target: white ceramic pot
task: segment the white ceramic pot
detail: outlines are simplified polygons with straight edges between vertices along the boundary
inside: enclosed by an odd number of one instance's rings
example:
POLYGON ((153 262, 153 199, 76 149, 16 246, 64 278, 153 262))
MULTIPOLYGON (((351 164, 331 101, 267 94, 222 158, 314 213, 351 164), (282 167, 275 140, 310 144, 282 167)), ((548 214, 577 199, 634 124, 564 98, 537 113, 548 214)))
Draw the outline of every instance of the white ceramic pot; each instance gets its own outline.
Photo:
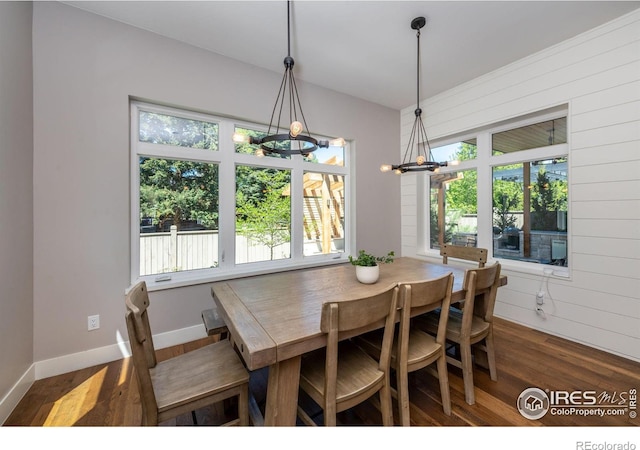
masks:
POLYGON ((375 266, 356 266, 356 276, 359 282, 366 284, 373 284, 378 280, 379 276, 379 266, 377 265, 375 266))

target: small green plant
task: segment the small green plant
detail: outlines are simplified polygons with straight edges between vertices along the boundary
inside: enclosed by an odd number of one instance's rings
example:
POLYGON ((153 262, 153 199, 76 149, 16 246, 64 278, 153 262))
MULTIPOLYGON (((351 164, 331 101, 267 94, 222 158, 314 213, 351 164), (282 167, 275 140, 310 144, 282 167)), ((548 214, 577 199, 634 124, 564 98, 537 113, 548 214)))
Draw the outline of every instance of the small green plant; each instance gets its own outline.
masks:
POLYGON ((391 251, 385 256, 377 257, 367 253, 363 250, 360 250, 357 258, 353 258, 352 256, 349 256, 349 260, 352 265, 357 266, 375 266, 379 264, 392 263, 395 255, 393 251, 391 251))

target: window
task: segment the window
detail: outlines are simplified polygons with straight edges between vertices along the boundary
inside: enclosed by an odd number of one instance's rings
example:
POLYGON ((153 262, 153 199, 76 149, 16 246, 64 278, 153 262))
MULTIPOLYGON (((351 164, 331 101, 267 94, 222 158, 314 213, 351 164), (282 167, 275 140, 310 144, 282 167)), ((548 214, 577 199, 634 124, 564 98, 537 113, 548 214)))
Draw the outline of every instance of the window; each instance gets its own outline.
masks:
POLYGON ((291 178, 289 170, 270 169, 244 165, 236 165, 236 240, 236 264, 291 258, 291 205, 290 196, 283 195, 283 191, 290 183, 291 178))
POLYGON ((450 244, 477 247, 477 175, 476 170, 469 170, 434 174, 430 177, 431 201, 430 217, 431 227, 431 248, 439 248, 443 244, 450 244))
POLYGON ((442 243, 490 248, 494 258, 531 263, 568 267, 567 239, 568 195, 568 159, 566 106, 479 131, 471 138, 436 147, 433 154, 446 148, 450 155, 444 159, 459 159, 460 166, 445 168, 429 176, 429 241, 431 249, 438 249, 442 243))
POLYGON ((558 157, 547 160, 541 160, 494 167, 492 176, 493 184, 493 255, 496 257, 563 266, 567 266, 567 206, 568 200, 567 157, 558 157))
POLYGON ((317 150, 307 157, 272 155, 262 158, 254 156, 254 149, 245 144, 234 144, 231 137, 235 131, 255 135, 266 133, 260 125, 238 122, 230 119, 138 102, 131 103, 132 156, 132 281, 142 276, 149 283, 188 284, 260 272, 339 262, 348 247, 348 204, 345 200, 349 187, 349 168, 345 161, 349 144, 317 150))
POLYGON ((304 217, 305 241, 310 243, 305 245, 304 255, 336 253, 343 253, 345 246, 345 215, 344 176, 328 173, 306 172, 303 179, 304 217))
MULTIPOLYGON (((477 171, 472 168, 467 170, 460 170, 444 172, 439 171, 430 176, 430 248, 439 249, 442 244, 450 244, 477 247, 477 171)), ((465 168, 465 162, 477 159, 477 138, 471 138, 432 148, 431 153, 436 161, 449 161, 453 160, 462 161, 465 168)), ((474 162, 466 164, 468 166, 474 162)))

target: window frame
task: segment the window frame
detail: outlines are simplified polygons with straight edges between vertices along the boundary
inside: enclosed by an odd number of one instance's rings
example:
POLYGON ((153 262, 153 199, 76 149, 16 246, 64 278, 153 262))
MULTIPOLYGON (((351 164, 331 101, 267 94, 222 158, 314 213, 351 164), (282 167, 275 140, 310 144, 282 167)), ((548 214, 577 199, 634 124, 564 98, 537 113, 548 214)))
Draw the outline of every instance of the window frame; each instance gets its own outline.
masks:
MULTIPOLYGON (((531 274, 539 274, 541 270, 546 273, 550 268, 552 275, 570 279, 572 263, 570 258, 567 267, 562 267, 497 257, 493 256, 493 244, 492 240, 493 230, 493 182, 492 173, 494 167, 517 163, 562 157, 570 158, 570 126, 568 105, 566 104, 522 117, 504 121, 471 131, 433 140, 431 146, 435 148, 476 137, 477 157, 471 160, 460 161, 458 165, 440 168, 440 173, 446 173, 470 170, 477 170, 477 205, 478 217, 477 246, 489 249, 491 258, 501 263, 505 269, 531 274), (563 117, 567 117, 567 143, 557 144, 498 155, 492 155, 492 134, 563 117)), ((430 248, 430 173, 425 173, 423 177, 419 177, 417 183, 419 199, 418 206, 418 255, 436 258, 440 258, 439 250, 430 248)), ((570 254, 571 244, 571 234, 567 232, 567 254, 570 254)), ((571 209, 571 184, 568 182, 568 208, 571 209)), ((570 163, 567 169, 567 179, 570 179, 570 163)), ((570 222, 570 213, 566 220, 570 222)))
MULTIPOLYGON (((302 156, 294 155, 289 158, 260 158, 252 154, 236 153, 232 137, 236 126, 254 129, 266 132, 268 127, 242 120, 131 99, 130 104, 130 225, 131 229, 130 256, 130 278, 132 283, 142 280, 146 281, 149 290, 155 290, 200 284, 252 275, 348 262, 356 219, 353 217, 355 197, 352 192, 353 169, 351 147, 353 143, 346 141, 344 147, 344 160, 342 166, 304 161, 302 156), (218 164, 219 222, 218 267, 140 276, 140 207, 139 203, 140 187, 139 158, 142 156, 155 158, 178 159, 218 164), (235 207, 235 172, 238 165, 291 170, 291 258, 235 264, 235 207), (306 171, 344 176, 345 204, 344 208, 345 226, 344 232, 345 244, 344 252, 303 256, 304 241, 303 218, 303 176, 306 171), (197 120, 218 123, 218 151, 143 142, 138 139, 140 110, 197 120)), ((322 135, 322 139, 331 139, 322 135)))

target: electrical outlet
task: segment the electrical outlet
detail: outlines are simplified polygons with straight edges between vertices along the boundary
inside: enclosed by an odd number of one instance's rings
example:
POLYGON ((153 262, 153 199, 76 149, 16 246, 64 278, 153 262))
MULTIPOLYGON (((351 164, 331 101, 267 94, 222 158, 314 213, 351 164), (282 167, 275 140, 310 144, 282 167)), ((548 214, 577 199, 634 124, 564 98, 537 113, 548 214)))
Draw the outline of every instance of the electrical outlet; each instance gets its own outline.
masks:
POLYGON ((99 315, 91 315, 93 316, 88 316, 88 331, 90 331, 95 330, 100 328, 100 319, 99 315))

